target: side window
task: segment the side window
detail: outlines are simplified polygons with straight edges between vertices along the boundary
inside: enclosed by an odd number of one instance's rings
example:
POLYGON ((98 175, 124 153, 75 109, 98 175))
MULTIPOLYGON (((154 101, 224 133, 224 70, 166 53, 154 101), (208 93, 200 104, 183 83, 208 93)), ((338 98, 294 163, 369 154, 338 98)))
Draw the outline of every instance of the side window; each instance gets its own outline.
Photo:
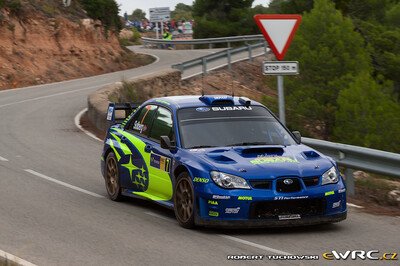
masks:
POLYGON ((147 105, 142 108, 139 112, 135 114, 129 127, 129 130, 131 130, 138 134, 142 135, 147 136, 152 124, 154 116, 155 116, 156 112, 158 106, 154 105, 147 105))
POLYGON ((150 133, 150 138, 158 142, 160 141, 160 137, 163 136, 169 136, 170 140, 174 140, 173 127, 173 122, 172 115, 170 111, 162 107, 158 107, 157 114, 152 126, 150 133))

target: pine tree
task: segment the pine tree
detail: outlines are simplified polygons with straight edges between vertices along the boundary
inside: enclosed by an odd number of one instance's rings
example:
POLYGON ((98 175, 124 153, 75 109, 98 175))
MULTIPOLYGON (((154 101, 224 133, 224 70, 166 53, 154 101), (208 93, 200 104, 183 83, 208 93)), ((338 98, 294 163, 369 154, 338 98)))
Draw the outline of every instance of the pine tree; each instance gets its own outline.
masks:
POLYGON ((362 146, 396 152, 400 152, 400 105, 388 95, 384 93, 384 86, 390 86, 391 84, 378 85, 368 73, 362 73, 345 89, 341 91, 337 100, 339 109, 336 113, 336 123, 334 131, 335 139, 341 142, 362 146))
POLYGON ((328 137, 332 133, 337 106, 336 101, 340 90, 346 88, 351 80, 360 73, 371 71, 371 59, 363 39, 361 35, 355 31, 351 19, 343 17, 340 11, 336 10, 333 2, 326 0, 315 0, 313 9, 309 13, 305 13, 300 27, 285 59, 299 61, 301 75, 286 79, 289 107, 292 115, 288 117, 289 126, 293 128, 299 128, 304 131, 304 123, 311 120, 316 121, 324 125, 323 136, 328 137))

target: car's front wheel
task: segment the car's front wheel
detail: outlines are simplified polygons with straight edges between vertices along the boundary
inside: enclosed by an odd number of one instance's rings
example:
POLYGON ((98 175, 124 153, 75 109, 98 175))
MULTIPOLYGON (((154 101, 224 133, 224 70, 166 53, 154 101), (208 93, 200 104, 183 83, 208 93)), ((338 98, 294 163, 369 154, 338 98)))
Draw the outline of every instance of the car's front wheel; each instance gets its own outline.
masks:
POLYGON ((180 225, 185 228, 194 228, 194 208, 195 204, 194 191, 193 186, 188 173, 184 172, 179 175, 176 182, 174 192, 174 207, 175 215, 180 225))
POLYGON ((107 192, 108 195, 111 200, 116 201, 120 201, 122 198, 121 191, 119 183, 119 174, 117 160, 115 154, 111 151, 106 158, 105 167, 105 184, 107 192))

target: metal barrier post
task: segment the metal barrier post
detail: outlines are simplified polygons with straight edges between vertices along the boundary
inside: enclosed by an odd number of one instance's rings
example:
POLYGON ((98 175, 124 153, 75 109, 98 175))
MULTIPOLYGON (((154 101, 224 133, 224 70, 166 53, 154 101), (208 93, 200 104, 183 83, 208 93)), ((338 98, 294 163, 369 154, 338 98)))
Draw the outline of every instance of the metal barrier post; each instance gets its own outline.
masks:
POLYGON ((231 45, 229 41, 227 43, 227 48, 231 48, 231 45))
POLYGON ((232 68, 231 61, 231 51, 229 48, 227 51, 227 57, 228 69, 230 72, 232 68))
POLYGON ((252 55, 252 49, 251 45, 248 45, 249 60, 250 61, 252 61, 253 60, 252 55))
POLYGON ((209 43, 209 49, 212 49, 213 48, 213 44, 211 43, 209 43))
POLYGON ((203 75, 207 74, 207 62, 206 58, 203 57, 202 60, 202 71, 203 75))
POLYGON ((264 49, 264 53, 266 56, 267 52, 267 42, 265 41, 263 42, 264 46, 263 44, 264 49))
POLYGON ((191 44, 191 50, 194 50, 194 44, 191 44))
POLYGON ((345 170, 346 184, 347 190, 347 194, 351 196, 355 194, 355 188, 354 175, 354 170, 349 168, 346 168, 345 170))

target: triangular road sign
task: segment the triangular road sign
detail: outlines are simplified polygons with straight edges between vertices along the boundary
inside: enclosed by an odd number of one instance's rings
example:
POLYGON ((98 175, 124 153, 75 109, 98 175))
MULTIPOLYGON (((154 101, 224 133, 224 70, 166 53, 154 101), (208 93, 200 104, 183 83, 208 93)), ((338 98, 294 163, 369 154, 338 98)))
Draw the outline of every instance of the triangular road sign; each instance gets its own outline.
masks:
POLYGON ((301 21, 301 15, 291 14, 259 14, 254 16, 255 21, 262 32, 270 47, 278 60, 283 60, 284 56, 288 49, 296 31, 301 21))

